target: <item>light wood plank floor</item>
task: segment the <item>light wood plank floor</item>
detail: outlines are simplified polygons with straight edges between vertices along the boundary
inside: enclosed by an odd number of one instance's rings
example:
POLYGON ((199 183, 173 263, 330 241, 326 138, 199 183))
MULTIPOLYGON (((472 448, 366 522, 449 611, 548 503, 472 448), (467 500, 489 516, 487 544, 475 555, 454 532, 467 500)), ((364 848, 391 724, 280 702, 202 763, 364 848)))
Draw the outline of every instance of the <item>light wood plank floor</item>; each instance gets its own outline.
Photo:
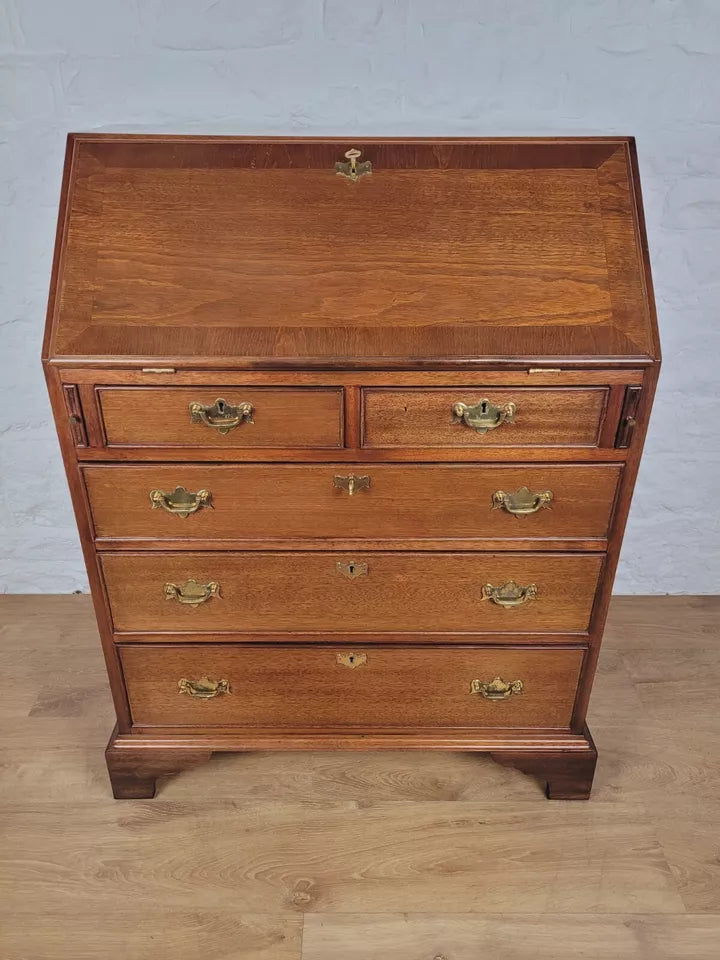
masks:
POLYGON ((589 719, 601 756, 590 802, 547 802, 536 780, 465 754, 259 754, 223 756, 162 784, 154 801, 112 801, 102 755, 113 714, 88 597, 0 597, 1 722, 0 817, 2 821, 0 906, 3 960, 406 960, 679 960, 718 960, 720 948, 720 598, 623 598, 614 600, 589 719))

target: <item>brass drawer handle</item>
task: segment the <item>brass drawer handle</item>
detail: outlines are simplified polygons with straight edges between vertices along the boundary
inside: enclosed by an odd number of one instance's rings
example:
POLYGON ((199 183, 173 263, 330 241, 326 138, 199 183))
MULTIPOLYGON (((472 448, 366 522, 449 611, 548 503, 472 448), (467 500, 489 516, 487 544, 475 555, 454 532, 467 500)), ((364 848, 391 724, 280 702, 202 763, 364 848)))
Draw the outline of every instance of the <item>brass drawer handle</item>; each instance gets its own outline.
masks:
POLYGON ((455 403, 452 408, 453 422, 463 424, 475 430, 479 434, 484 434, 491 430, 496 428, 504 423, 513 423, 517 407, 512 400, 497 406, 484 397, 474 406, 469 406, 462 402, 455 403))
POLYGON ((510 580, 498 587, 488 583, 482 586, 481 596, 482 600, 490 600, 494 603, 506 608, 515 608, 537 598, 538 589, 534 583, 526 586, 519 586, 514 580, 510 580))
POLYGON ((206 675, 196 680, 190 680, 182 677, 178 682, 178 688, 180 693, 189 695, 199 699, 209 699, 230 693, 230 684, 227 679, 211 680, 206 675))
POLYGON ((548 507, 553 499, 553 493, 549 490, 534 493, 527 487, 521 487, 514 493, 509 493, 499 490, 492 494, 492 502, 493 508, 504 508, 508 513, 518 516, 522 516, 532 514, 544 507, 548 507))
POLYGON ((212 494, 206 490, 201 490, 196 493, 192 493, 179 485, 172 493, 166 493, 158 489, 152 490, 149 495, 153 509, 161 508, 170 513, 184 518, 204 507, 212 508, 212 494))
POLYGON ((201 584, 190 578, 185 583, 180 585, 168 582, 164 586, 164 593, 167 600, 176 600, 180 603, 186 605, 197 606, 208 601, 212 598, 220 596, 220 583, 213 581, 205 584, 201 584))
POLYGON ((470 690, 471 694, 476 694, 490 700, 505 700, 514 695, 521 695, 524 689, 524 685, 522 681, 518 680, 507 683, 499 677, 495 677, 492 681, 484 681, 477 679, 472 680, 470 690))
POLYGON ((366 489, 370 489, 371 479, 369 475, 364 475, 358 476, 351 474, 349 475, 335 475, 333 479, 333 486, 338 489, 347 490, 349 496, 353 496, 356 490, 366 489))
POLYGON ((217 430, 220 434, 224 435, 244 422, 253 424, 253 405, 248 402, 243 402, 237 405, 230 404, 222 398, 218 398, 213 405, 205 405, 193 400, 189 405, 191 423, 200 423, 217 430))

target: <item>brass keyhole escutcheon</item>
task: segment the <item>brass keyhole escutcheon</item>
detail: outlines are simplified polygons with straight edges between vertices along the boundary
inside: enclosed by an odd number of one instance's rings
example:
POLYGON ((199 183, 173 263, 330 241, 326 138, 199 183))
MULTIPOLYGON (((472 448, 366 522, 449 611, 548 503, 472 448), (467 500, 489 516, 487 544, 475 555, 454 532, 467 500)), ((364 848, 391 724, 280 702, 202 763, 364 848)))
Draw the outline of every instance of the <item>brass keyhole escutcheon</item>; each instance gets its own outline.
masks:
POLYGON ((370 161, 365 161, 359 162, 362 152, 355 148, 350 148, 344 155, 348 162, 337 162, 335 165, 335 170, 338 175, 342 175, 355 182, 362 176, 372 173, 372 165, 370 161))
POLYGON ((369 475, 359 475, 350 474, 348 475, 335 475, 333 479, 333 486, 338 489, 345 490, 351 498, 357 490, 370 490, 371 479, 369 475))
POLYGON ((365 653, 346 652, 348 653, 337 653, 336 658, 338 664, 345 666, 351 669, 357 668, 366 664, 368 659, 365 653))
POLYGON ((363 576, 367 576, 369 571, 369 567, 367 563, 354 561, 350 561, 346 563, 341 561, 336 561, 336 570, 348 579, 355 579, 363 576))

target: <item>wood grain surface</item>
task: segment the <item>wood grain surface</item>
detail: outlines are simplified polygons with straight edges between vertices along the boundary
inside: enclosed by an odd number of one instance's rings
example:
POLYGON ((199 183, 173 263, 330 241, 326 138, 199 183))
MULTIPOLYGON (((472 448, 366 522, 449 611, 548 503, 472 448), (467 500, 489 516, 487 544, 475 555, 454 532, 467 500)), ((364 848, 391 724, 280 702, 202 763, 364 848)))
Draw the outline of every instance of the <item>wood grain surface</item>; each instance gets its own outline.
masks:
POLYGON ((121 657, 134 724, 143 726, 244 727, 356 729, 369 733, 382 728, 484 728, 569 728, 583 656, 583 649, 435 647, 289 646, 238 646, 213 644, 172 646, 154 645, 123 645, 121 657), (487 700, 470 690, 473 679, 491 682, 495 677, 523 683, 523 692, 500 701, 487 700), (206 701, 179 692, 180 679, 198 680, 203 677, 228 680, 229 692, 206 701), (350 667, 337 660, 344 655, 366 660, 360 666, 350 667))
POLYGON ((652 323, 643 288, 645 258, 633 188, 634 156, 630 138, 531 140, 262 140, 73 135, 68 142, 67 202, 62 222, 64 281, 52 306, 56 320, 46 350, 56 356, 226 357, 252 365, 261 359, 302 366, 331 361, 412 363, 423 358, 462 363, 480 357, 557 356, 651 357, 655 351, 652 323), (350 145, 373 163, 373 173, 354 184, 334 171, 350 145))
POLYGON ((696 692, 699 679, 709 690, 720 682, 720 656, 715 643, 720 606, 718 598, 620 598, 613 601, 589 715, 601 754, 590 802, 542 804, 535 779, 464 753, 262 753, 219 756, 164 783, 156 801, 121 803, 110 799, 102 752, 113 713, 89 597, 0 597, 0 601, 0 665, 3 675, 0 784, 2 847, 0 914, 3 960, 91 960, 112 955, 135 960, 195 960, 199 952, 235 960, 436 960, 472 960, 485 953, 499 960, 577 960, 715 960, 720 932, 720 872, 716 840, 720 826, 717 711, 696 692))
POLYGON ((265 542, 299 539, 314 540, 316 547, 331 539, 419 541, 436 539, 538 541, 543 550, 567 539, 598 539, 598 549, 604 546, 621 469, 618 465, 516 465, 512 466, 404 465, 333 463, 322 465, 137 465, 88 466, 83 469, 97 539, 133 541, 129 546, 186 540, 214 541, 231 547, 236 540, 265 542), (152 506, 149 495, 155 488, 171 494, 179 485, 194 493, 206 489, 212 496, 212 506, 184 518, 152 506), (493 495, 497 490, 513 494, 525 486, 535 493, 551 491, 552 502, 531 515, 516 516, 493 504, 493 495), (335 477, 369 477, 369 486, 356 490, 352 496, 335 482, 335 477))
POLYGON ((291 389, 279 387, 268 390, 253 388, 217 388, 102 388, 98 390, 100 409, 108 446, 178 446, 229 449, 244 447, 342 447, 342 391, 338 389, 291 389), (211 408, 219 398, 234 406, 247 402, 253 405, 252 423, 244 422, 224 434, 206 424, 190 422, 189 403, 198 402, 211 408))
POLYGON ((607 400, 607 390, 599 387, 582 389, 564 388, 546 388, 538 390, 521 387, 488 391, 480 385, 470 390, 363 390, 364 404, 363 446, 379 448, 390 447, 475 447, 594 446, 598 444, 600 427, 607 400), (454 420, 453 407, 459 401, 470 407, 477 405, 483 398, 498 406, 512 401, 517 407, 512 423, 504 423, 482 434, 463 423, 454 420))
POLYGON ((587 629, 603 560, 602 556, 587 554, 490 554, 379 552, 361 551, 353 554, 297 551, 291 553, 231 552, 104 554, 101 561, 115 631, 173 632, 220 631, 226 632, 319 631, 359 634, 378 631, 437 632, 582 632, 587 629), (523 587, 536 585, 538 597, 510 610, 482 597, 483 584, 500 586, 512 580, 523 587), (167 582, 181 587, 190 578, 203 585, 218 582, 220 594, 195 607, 167 598, 163 588, 167 582), (352 566, 357 575, 349 579, 343 571, 352 566))

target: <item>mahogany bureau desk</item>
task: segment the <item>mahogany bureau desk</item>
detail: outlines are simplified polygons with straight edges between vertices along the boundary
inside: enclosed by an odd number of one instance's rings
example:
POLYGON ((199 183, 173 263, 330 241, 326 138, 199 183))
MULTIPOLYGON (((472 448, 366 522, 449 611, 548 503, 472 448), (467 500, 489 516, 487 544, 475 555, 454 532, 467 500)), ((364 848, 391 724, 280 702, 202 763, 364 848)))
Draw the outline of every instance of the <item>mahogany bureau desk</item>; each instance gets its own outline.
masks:
POLYGON ((106 757, 116 798, 151 797, 157 778, 208 759, 214 751, 411 748, 479 751, 545 780, 551 798, 588 798, 597 756, 585 720, 610 594, 660 362, 634 144, 631 138, 401 140, 94 135, 69 136, 43 357, 117 714, 106 757))

